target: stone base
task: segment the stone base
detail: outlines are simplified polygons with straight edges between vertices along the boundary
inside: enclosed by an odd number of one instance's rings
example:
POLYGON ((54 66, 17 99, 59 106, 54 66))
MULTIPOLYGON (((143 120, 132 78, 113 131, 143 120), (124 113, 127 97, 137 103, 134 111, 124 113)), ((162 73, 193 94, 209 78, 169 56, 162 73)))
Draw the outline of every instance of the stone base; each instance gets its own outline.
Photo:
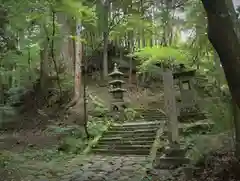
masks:
POLYGON ((127 108, 127 103, 123 102, 113 102, 112 101, 110 110, 113 111, 121 111, 127 108))
POLYGON ((168 147, 170 148, 166 148, 164 152, 165 156, 168 157, 180 157, 184 158, 185 154, 186 154, 186 150, 185 150, 181 148, 174 148, 168 147))
POLYGON ((191 163, 189 162, 191 161, 187 158, 185 158, 185 156, 186 150, 181 148, 179 144, 173 144, 164 149, 164 155, 161 157, 156 159, 156 163, 154 167, 154 168, 161 169, 174 169, 183 165, 191 163))
POLYGON ((125 119, 124 111, 122 110, 118 111, 115 111, 108 114, 110 116, 114 119, 115 123, 116 122, 122 123, 125 119))
POLYGON ((175 169, 181 166, 186 165, 190 163, 190 160, 188 158, 180 157, 166 157, 164 156, 162 157, 155 163, 154 168, 157 169, 175 169))

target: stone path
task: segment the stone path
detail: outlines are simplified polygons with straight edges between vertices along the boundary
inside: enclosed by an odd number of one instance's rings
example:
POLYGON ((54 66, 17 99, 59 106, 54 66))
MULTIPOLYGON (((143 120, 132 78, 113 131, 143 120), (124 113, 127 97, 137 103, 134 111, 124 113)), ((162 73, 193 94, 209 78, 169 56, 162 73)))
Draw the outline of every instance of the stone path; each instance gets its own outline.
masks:
POLYGON ((92 155, 86 159, 78 166, 74 169, 70 170, 72 171, 68 175, 64 175, 61 179, 58 180, 65 181, 129 181, 127 180, 136 181, 140 181, 146 173, 146 169, 148 166, 148 162, 149 164, 147 157, 131 156, 108 156, 92 155))

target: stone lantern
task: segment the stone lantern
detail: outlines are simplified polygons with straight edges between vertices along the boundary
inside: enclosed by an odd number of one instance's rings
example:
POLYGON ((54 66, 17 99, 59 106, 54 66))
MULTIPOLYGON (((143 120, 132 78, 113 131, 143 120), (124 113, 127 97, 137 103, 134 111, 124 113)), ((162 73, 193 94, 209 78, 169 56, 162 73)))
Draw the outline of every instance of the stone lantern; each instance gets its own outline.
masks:
POLYGON ((110 88, 109 92, 112 94, 111 110, 116 111, 120 111, 125 109, 126 108, 126 104, 123 98, 124 94, 125 91, 126 93, 126 90, 122 88, 122 86, 125 82, 122 80, 121 80, 123 76, 123 73, 119 71, 116 63, 115 62, 113 72, 108 75, 113 79, 109 82, 110 88))
POLYGON ((196 111, 197 107, 197 100, 196 91, 194 88, 194 79, 196 70, 187 70, 184 68, 181 69, 173 74, 173 76, 179 86, 180 94, 180 100, 177 104, 178 110, 178 115, 180 116, 183 114, 190 112, 196 111))

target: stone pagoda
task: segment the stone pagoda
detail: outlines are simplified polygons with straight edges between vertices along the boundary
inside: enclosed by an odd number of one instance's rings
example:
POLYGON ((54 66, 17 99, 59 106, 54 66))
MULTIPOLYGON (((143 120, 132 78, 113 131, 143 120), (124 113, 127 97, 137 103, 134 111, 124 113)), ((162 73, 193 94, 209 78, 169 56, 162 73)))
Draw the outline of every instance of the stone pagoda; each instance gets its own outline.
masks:
POLYGON ((108 75, 113 79, 109 82, 110 88, 109 92, 112 94, 112 99, 111 106, 110 110, 113 111, 121 111, 125 109, 126 108, 126 104, 123 98, 124 94, 124 93, 126 90, 122 88, 122 86, 125 82, 122 80, 121 80, 123 76, 123 73, 119 71, 119 70, 116 63, 115 62, 113 72, 108 75))

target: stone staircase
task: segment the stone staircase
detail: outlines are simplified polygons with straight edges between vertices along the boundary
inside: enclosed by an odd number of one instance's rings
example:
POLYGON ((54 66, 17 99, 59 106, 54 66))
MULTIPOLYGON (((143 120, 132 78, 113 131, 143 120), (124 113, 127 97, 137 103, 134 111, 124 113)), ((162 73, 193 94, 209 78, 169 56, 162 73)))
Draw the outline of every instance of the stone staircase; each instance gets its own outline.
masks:
POLYGON ((120 124, 115 123, 105 132, 96 145, 92 148, 92 152, 100 154, 125 155, 149 155, 153 144, 156 137, 157 130, 159 129, 161 121, 167 120, 166 119, 165 115, 157 110, 136 110, 140 112, 142 119, 135 122, 131 122, 120 124))
POLYGON ((134 123, 117 124, 113 124, 109 129, 98 142, 96 146, 91 149, 95 153, 102 153, 122 155, 148 155, 151 149, 153 143, 155 139, 157 129, 159 128, 160 122, 132 122, 134 123))
MULTIPOLYGON (((161 126, 163 128, 163 122, 167 120, 165 114, 159 110, 154 109, 142 110, 144 109, 139 109, 135 111, 137 111, 140 116, 135 122, 117 123, 112 124, 111 126, 103 135, 98 141, 97 144, 92 147, 92 152, 97 154, 120 155, 149 155, 152 149, 157 136, 157 132, 161 126)), ((194 122, 192 127, 190 124, 192 123, 179 123, 179 132, 181 137, 188 133, 192 129, 195 127, 198 129, 204 122, 199 126, 194 122)), ((161 143, 166 142, 168 136, 167 126, 165 125, 162 133, 160 137, 161 143)), ((163 153, 162 152, 162 148, 158 148, 160 149, 156 151, 156 157, 160 157, 163 153)), ((210 126, 206 123, 206 127, 210 126)))
POLYGON ((151 121, 149 122, 156 121, 166 120, 166 116, 161 110, 157 109, 135 109, 135 110, 137 113, 137 118, 136 118, 137 120, 135 121, 142 121, 146 122, 151 121))

